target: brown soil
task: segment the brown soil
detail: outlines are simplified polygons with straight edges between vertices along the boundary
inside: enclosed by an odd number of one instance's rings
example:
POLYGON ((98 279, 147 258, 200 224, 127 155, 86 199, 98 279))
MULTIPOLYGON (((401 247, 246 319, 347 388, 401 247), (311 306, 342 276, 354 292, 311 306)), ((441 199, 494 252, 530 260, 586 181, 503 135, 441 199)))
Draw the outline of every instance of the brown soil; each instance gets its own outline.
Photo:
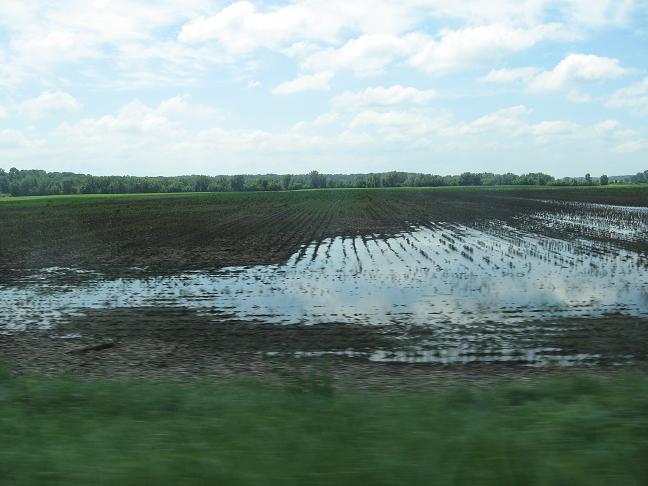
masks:
POLYGON ((622 368, 612 365, 614 356, 631 354, 635 355, 634 368, 648 368, 648 320, 614 317, 553 322, 549 325, 575 328, 552 343, 571 353, 596 353, 609 357, 596 366, 562 368, 558 367, 535 368, 518 364, 499 364, 479 363, 464 365, 411 364, 370 362, 364 357, 325 356, 317 357, 294 357, 295 351, 365 351, 375 349, 398 349, 401 344, 399 330, 390 327, 351 325, 276 326, 251 322, 214 323, 183 309, 163 309, 144 311, 140 309, 119 309, 111 311, 99 311, 90 317, 73 320, 53 331, 24 333, 0 336, 0 360, 8 362, 16 373, 69 374, 84 378, 107 377, 125 377, 151 379, 223 379, 256 377, 269 381, 301 382, 325 377, 338 384, 366 387, 428 387, 468 382, 490 383, 512 379, 530 379, 548 374, 580 372, 609 373, 622 368), (87 349, 95 345, 102 349, 87 349))
MULTIPOLYGON (((525 227, 525 216, 539 210, 557 210, 536 199, 548 199, 648 205, 648 190, 625 190, 581 191, 556 189, 527 191, 521 190, 336 190, 278 193, 221 194, 177 197, 155 197, 133 200, 109 199, 88 202, 82 199, 74 202, 40 200, 29 204, 8 204, 0 207, 3 230, 0 234, 0 270, 69 266, 122 274, 132 267, 146 267, 153 273, 165 273, 191 269, 211 269, 225 266, 281 263, 306 244, 332 236, 379 235, 389 236, 432 221, 477 225, 498 221, 554 236, 608 241, 613 238, 608 234, 581 234, 578 226, 566 228, 525 227)), ((648 241, 613 241, 633 251, 648 251, 648 241)))

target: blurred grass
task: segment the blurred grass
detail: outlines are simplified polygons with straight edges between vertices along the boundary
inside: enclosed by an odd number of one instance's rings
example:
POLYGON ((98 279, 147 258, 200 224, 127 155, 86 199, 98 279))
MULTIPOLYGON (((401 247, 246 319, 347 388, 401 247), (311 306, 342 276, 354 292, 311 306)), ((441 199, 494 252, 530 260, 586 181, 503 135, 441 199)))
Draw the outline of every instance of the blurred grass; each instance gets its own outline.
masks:
POLYGON ((6 372, 0 376, 0 484, 28 484, 189 484, 266 485, 357 484, 619 485, 648 483, 648 377, 639 373, 612 377, 570 376, 523 384, 443 388, 433 392, 385 392, 335 391, 322 379, 287 388, 250 382, 188 384, 116 381, 78 381, 64 378, 12 377, 6 372))

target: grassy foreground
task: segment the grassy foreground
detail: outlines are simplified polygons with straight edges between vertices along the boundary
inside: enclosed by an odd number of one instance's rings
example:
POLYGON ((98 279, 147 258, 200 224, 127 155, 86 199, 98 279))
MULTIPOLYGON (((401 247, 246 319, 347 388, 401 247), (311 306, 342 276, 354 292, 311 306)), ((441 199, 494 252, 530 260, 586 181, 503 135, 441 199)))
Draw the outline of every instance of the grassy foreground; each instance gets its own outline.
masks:
POLYGON ((82 382, 68 379, 14 378, 5 373, 0 380, 0 476, 2 484, 283 484, 427 484, 557 485, 646 484, 648 473, 648 377, 639 374, 600 378, 574 376, 521 384, 382 394, 366 392, 335 392, 322 381, 307 382, 298 388, 272 387, 256 383, 186 384, 109 381, 82 382))

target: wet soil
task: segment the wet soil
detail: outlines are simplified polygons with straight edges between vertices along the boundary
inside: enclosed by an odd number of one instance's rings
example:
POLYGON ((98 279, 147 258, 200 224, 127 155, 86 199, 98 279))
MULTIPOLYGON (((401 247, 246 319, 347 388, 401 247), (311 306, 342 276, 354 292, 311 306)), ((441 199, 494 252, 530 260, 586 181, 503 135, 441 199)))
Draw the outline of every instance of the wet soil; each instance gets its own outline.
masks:
POLYGON ((311 374, 358 386, 435 385, 460 381, 489 382, 549 373, 566 373, 579 369, 606 373, 629 365, 644 369, 648 360, 648 327, 645 272, 648 267, 648 190, 478 190, 437 190, 317 191, 274 194, 211 195, 70 203, 51 201, 0 207, 0 287, 12 297, 12 311, 18 321, 0 329, 0 361, 8 361, 16 373, 68 373, 83 377, 127 377, 188 379, 246 377, 306 382, 311 374), (284 311, 258 319, 237 312, 248 301, 267 314, 270 305, 258 306, 261 295, 286 296, 291 291, 298 296, 314 296, 292 306, 311 313, 296 323, 267 322, 288 315, 284 311), (211 280, 202 274, 181 275, 189 270, 215 272, 238 265, 240 289, 210 289, 211 280), (72 307, 63 295, 87 297, 97 282, 109 282, 107 297, 72 307), (129 279, 145 279, 165 274, 173 286, 128 285, 129 279), (44 320, 36 304, 63 317, 53 326, 31 325, 44 320), (570 312, 557 319, 548 296, 558 296, 570 312), (350 292, 326 287, 337 279, 356 285, 350 292), (422 299, 404 300, 410 289, 430 292, 422 299), (476 292, 488 293, 488 285, 496 299, 479 303, 476 292), (507 316, 491 320, 484 316, 495 308, 507 316), (451 309, 444 295, 464 298, 451 309), (399 308, 398 320, 392 311, 382 314, 385 303, 399 308), (192 309, 178 306, 178 298, 196 302, 192 309), (372 304, 358 320, 362 298, 372 304), (258 273, 252 265, 276 265, 258 273), (529 294, 544 298, 542 302, 527 302, 529 294), (230 295, 233 311, 222 311, 230 295), (129 301, 129 296, 149 298, 145 302, 129 301), (34 288, 32 297, 19 293, 34 288), (61 302, 62 314, 51 302, 61 302), (500 280, 515 287, 496 286, 500 280), (363 284, 372 282, 373 294, 363 284), (434 303, 436 310, 419 305, 434 303))
MULTIPOLYGON (((170 273, 191 269, 211 269, 227 266, 283 263, 304 244, 332 237, 381 235, 387 237, 433 221, 473 225, 496 220, 520 226, 526 225, 526 215, 542 210, 553 211, 552 206, 539 200, 561 200, 642 206, 648 205, 648 189, 577 190, 552 188, 543 190, 442 189, 360 190, 333 190, 273 193, 211 194, 189 197, 154 197, 134 200, 106 199, 97 201, 44 199, 29 204, 7 203, 0 206, 0 269, 5 273, 16 269, 72 266, 123 274, 133 267, 146 268, 153 274, 170 273)), ((549 228, 535 224, 551 236, 580 237, 578 228, 549 228)), ((648 240, 620 241, 628 250, 648 252, 648 240)), ((603 241, 616 238, 601 233, 587 236, 603 241)))
POLYGON ((485 384, 512 379, 530 379, 550 373, 570 373, 574 372, 609 373, 631 365, 636 369, 648 369, 648 319, 609 316, 604 318, 543 321, 542 325, 569 330, 548 340, 539 336, 536 346, 554 346, 563 353, 594 353, 603 358, 590 365, 536 367, 524 362, 451 364, 404 362, 387 363, 370 361, 371 352, 377 350, 401 352, 422 336, 412 333, 410 342, 403 340, 403 328, 391 326, 335 325, 270 325, 261 323, 234 321, 220 323, 201 318, 188 309, 116 309, 73 320, 51 331, 29 332, 0 336, 0 360, 9 363, 15 373, 69 374, 80 377, 123 377, 153 379, 207 379, 220 380, 255 377, 270 381, 303 382, 326 379, 336 384, 369 387, 433 386, 465 382, 479 382, 485 384))

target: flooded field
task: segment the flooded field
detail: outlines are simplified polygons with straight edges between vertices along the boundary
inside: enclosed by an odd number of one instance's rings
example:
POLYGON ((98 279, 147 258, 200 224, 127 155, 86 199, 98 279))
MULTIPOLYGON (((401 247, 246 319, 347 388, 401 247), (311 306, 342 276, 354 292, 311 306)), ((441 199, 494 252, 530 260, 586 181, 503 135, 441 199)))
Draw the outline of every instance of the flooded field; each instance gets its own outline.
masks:
MULTIPOLYGON (((110 277, 97 271, 55 267, 37 271, 21 270, 6 274, 0 285, 3 312, 0 316, 0 333, 45 329, 53 330, 70 321, 78 323, 78 334, 83 335, 83 319, 96 311, 134 309, 182 309, 209 322, 248 322, 271 325, 351 324, 388 330, 397 345, 365 349, 294 350, 291 355, 305 357, 331 354, 380 361, 440 363, 511 362, 536 366, 596 363, 606 357, 599 353, 570 351, 560 346, 561 335, 582 332, 588 318, 616 315, 648 319, 648 256, 632 247, 648 240, 648 208, 536 200, 536 210, 505 220, 477 220, 468 224, 444 221, 412 224, 405 232, 326 237, 305 244, 280 264, 227 267, 212 271, 191 271, 165 276, 149 276, 145 270, 132 269, 127 277, 110 277), (571 319, 578 325, 556 325, 556 321, 571 319)), ((635 356, 625 353, 614 357, 613 362, 632 362, 635 356)), ((286 351, 264 350, 269 357, 286 351)), ((78 337, 76 332, 61 337, 78 337)))

